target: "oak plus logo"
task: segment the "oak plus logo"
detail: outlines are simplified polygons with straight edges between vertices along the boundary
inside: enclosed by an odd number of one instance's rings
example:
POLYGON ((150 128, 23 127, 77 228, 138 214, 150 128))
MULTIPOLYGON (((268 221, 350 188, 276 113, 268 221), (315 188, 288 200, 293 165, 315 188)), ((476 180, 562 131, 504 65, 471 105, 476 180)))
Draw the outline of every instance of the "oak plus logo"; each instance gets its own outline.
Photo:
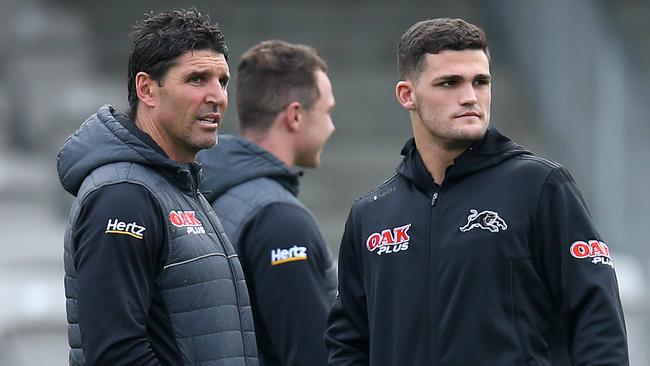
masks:
POLYGON ((205 234, 205 230, 201 222, 196 216, 195 211, 171 211, 169 214, 169 219, 172 224, 173 225, 179 228, 186 228, 188 234, 205 234))
POLYGON ((271 264, 273 266, 290 262, 302 260, 307 260, 307 247, 295 245, 288 249, 283 249, 279 248, 271 251, 271 264))
POLYGON ((408 232, 411 226, 410 222, 409 224, 398 227, 385 229, 380 232, 371 233, 366 240, 366 246, 369 251, 374 252, 378 255, 386 254, 390 254, 402 251, 408 250, 410 239, 408 232))
POLYGON ((614 264, 611 258, 608 245, 601 241, 595 240, 588 240, 587 242, 583 241, 577 241, 572 244, 570 248, 570 252, 572 256, 578 259, 591 259, 592 264, 600 264, 607 265, 614 268, 614 264))
POLYGON ((467 223, 458 229, 463 232, 467 232, 473 229, 477 228, 493 232, 505 231, 508 227, 504 219, 500 217, 498 213, 494 211, 486 210, 479 212, 474 209, 470 209, 470 214, 467 218, 467 223))
POLYGON ((105 232, 106 234, 110 234, 127 235, 132 237, 138 239, 142 240, 146 229, 144 226, 138 225, 135 221, 130 223, 124 222, 116 218, 114 219, 109 219, 107 225, 105 232))

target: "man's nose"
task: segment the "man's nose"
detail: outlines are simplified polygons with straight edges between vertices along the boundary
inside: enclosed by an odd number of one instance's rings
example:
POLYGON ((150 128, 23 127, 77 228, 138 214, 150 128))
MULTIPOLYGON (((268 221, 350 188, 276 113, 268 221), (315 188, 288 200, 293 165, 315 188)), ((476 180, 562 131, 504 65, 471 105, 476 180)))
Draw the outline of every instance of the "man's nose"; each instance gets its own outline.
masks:
POLYGON ((477 92, 475 89, 473 84, 470 83, 465 85, 461 88, 460 93, 461 93, 459 103, 462 105, 472 104, 476 104, 478 101, 477 92))
POLYGON ((221 105, 227 102, 227 91, 225 87, 219 82, 217 82, 216 85, 212 85, 209 92, 206 97, 206 103, 211 104, 217 105, 221 105))

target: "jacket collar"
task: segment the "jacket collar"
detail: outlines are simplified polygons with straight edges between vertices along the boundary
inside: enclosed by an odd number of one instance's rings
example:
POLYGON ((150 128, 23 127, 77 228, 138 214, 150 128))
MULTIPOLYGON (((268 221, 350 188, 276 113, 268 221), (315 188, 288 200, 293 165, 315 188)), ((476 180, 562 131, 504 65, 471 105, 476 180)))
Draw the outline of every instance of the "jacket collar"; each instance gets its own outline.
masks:
POLYGON ((197 158, 204 168, 204 178, 201 188, 207 198, 211 202, 231 188, 244 182, 263 177, 273 179, 296 197, 299 191, 299 178, 303 173, 289 167, 269 152, 257 145, 243 138, 231 135, 221 134, 217 145, 213 148, 202 151, 197 158))
MULTIPOLYGON (((452 184, 465 176, 494 166, 515 156, 528 154, 532 154, 501 133, 496 128, 490 127, 483 138, 465 150, 447 169, 443 186, 452 184)), ((424 192, 431 193, 440 189, 428 171, 416 146, 414 138, 410 138, 403 147, 401 153, 404 158, 398 167, 396 172, 412 181, 424 192)))
POLYGON ((196 191, 202 178, 202 174, 201 165, 195 162, 187 163, 182 163, 171 160, 165 152, 160 146, 152 137, 142 130, 124 114, 117 113, 113 113, 113 115, 120 125, 135 137, 148 146, 150 149, 159 154, 165 159, 178 164, 174 169, 161 169, 160 172, 180 188, 189 192, 196 191))

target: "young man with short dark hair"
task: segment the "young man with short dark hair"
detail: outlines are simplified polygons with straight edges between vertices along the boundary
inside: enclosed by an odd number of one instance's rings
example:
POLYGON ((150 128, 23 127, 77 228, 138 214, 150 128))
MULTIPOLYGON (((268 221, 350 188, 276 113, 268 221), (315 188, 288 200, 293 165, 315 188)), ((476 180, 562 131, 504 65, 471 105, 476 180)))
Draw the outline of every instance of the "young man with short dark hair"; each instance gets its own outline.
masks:
POLYGON ((610 249, 598 232, 573 179, 563 166, 533 155, 490 126, 491 81, 490 64, 485 33, 479 28, 460 19, 439 18, 416 23, 401 38, 398 55, 400 79, 396 86, 397 101, 409 113, 414 137, 402 149, 403 160, 394 175, 379 187, 355 202, 350 212, 340 248, 339 267, 339 295, 331 313, 326 337, 331 365, 565 365, 628 365, 625 324, 610 249))

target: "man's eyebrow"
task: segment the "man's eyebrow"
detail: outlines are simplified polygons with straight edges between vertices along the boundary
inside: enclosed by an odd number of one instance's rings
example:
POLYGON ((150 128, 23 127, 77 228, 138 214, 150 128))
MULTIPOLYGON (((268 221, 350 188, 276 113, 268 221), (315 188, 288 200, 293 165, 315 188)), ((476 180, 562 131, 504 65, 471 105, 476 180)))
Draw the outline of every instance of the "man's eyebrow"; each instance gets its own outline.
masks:
MULTIPOLYGON (((448 75, 443 75, 439 76, 434 79, 433 80, 434 84, 435 82, 454 81, 458 81, 466 79, 462 76, 458 74, 450 74, 448 75)), ((484 80, 488 81, 492 78, 490 74, 478 74, 474 76, 472 80, 484 80)))
MULTIPOLYGON (((208 68, 197 68, 192 70, 188 70, 186 74, 188 76, 201 76, 214 75, 218 75, 219 73, 218 72, 214 72, 208 68)), ((228 73, 223 74, 225 75, 219 76, 219 80, 231 81, 230 80, 230 74, 228 73)))
POLYGON ((459 75, 455 74, 450 74, 448 75, 442 75, 437 77, 432 80, 434 83, 450 81, 458 81, 463 79, 463 77, 459 75))

